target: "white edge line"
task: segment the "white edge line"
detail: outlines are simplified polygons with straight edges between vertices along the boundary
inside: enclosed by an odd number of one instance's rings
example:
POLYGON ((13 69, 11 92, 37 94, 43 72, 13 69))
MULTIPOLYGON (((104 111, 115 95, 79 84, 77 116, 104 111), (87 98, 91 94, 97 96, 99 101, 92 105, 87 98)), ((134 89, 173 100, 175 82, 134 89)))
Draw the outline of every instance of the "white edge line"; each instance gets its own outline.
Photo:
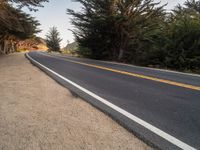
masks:
POLYGON ((121 108, 111 103, 105 99, 84 88, 70 80, 57 73, 43 65, 38 62, 32 58, 30 57, 28 53, 26 53, 26 55, 29 59, 45 69, 62 79, 67 82, 74 86, 80 90, 86 93, 97 100, 108 106, 118 112, 122 114, 128 118, 144 127, 157 135, 163 138, 171 143, 184 150, 197 150, 197 149, 187 144, 172 136, 156 127, 141 119, 133 115, 121 108))

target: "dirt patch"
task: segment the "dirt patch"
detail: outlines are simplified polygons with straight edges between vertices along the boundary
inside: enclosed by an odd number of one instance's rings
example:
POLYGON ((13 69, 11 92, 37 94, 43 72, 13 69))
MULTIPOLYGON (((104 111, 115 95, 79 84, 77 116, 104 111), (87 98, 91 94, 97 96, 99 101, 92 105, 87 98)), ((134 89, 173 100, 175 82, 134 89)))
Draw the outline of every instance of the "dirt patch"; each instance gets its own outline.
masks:
POLYGON ((130 133, 107 116, 79 98, 73 97, 69 91, 58 84, 37 68, 30 64, 23 54, 18 53, 6 56, 0 56, 0 150, 55 150, 92 149, 90 150, 99 149, 105 150, 108 149, 123 149, 144 150, 148 150, 152 149, 139 140, 130 133))

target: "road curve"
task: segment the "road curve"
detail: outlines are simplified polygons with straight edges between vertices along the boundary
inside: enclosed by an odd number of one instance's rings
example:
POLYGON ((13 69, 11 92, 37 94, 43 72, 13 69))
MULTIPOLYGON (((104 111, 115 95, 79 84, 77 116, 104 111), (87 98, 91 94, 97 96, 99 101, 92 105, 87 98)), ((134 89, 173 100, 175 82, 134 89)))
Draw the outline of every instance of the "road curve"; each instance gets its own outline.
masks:
POLYGON ((31 52, 26 55, 31 61, 34 64, 39 67, 61 84, 77 94, 93 105, 97 107, 109 115, 136 135, 147 143, 157 148, 164 149, 200 149, 200 76, 173 72, 119 64, 72 57, 55 55, 39 52, 31 52))

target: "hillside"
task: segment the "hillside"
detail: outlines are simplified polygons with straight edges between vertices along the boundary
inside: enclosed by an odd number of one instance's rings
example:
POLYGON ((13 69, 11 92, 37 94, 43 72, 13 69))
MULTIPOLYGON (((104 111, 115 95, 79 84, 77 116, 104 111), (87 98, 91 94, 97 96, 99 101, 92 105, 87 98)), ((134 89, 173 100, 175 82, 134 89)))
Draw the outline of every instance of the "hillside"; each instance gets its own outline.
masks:
POLYGON ((45 40, 39 37, 34 37, 36 38, 26 39, 28 40, 19 41, 17 45, 17 51, 21 51, 32 50, 46 50, 48 49, 46 45, 45 40))
POLYGON ((74 42, 67 44, 67 46, 62 49, 62 53, 68 54, 71 55, 76 55, 77 53, 78 47, 78 43, 77 42, 74 42))
POLYGON ((76 42, 71 42, 73 43, 69 43, 64 49, 66 50, 73 51, 77 50, 78 46, 78 43, 76 42))

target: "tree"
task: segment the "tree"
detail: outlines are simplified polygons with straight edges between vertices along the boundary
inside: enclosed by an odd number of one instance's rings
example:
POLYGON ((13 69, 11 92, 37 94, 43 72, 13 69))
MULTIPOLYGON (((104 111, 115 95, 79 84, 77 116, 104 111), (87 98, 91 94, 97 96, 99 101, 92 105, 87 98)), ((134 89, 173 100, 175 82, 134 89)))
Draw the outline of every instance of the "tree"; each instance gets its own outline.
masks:
POLYGON ((200 0, 187 0, 182 7, 182 5, 178 5, 171 13, 167 13, 164 9, 164 5, 160 7, 160 3, 156 3, 152 0, 75 0, 83 5, 83 12, 78 12, 68 9, 67 13, 72 16, 72 23, 75 28, 72 32, 73 32, 79 45, 79 53, 84 56, 97 59, 107 59, 141 65, 147 66, 151 65, 155 66, 181 70, 200 70, 200 0))
POLYGON ((200 1, 198 0, 188 0, 185 2, 185 6, 190 9, 193 9, 194 12, 197 11, 195 12, 200 13, 200 1))
POLYGON ((160 29, 160 24, 164 21, 165 15, 164 8, 163 10, 164 4, 163 6, 159 6, 160 3, 154 3, 153 0, 130 0, 122 1, 124 0, 119 0, 117 4, 117 8, 118 8, 116 17, 115 26, 117 32, 118 42, 119 40, 117 47, 119 49, 118 56, 118 60, 122 60, 126 62, 138 63, 138 58, 140 58, 144 56, 148 51, 150 45, 149 40, 149 35, 150 35, 155 31, 159 29, 160 29))
POLYGON ((76 12, 68 9, 68 14, 72 16, 72 23, 75 27, 74 34, 81 47, 86 47, 89 51, 90 57, 98 59, 111 59, 121 61, 132 61, 134 53, 136 53, 143 48, 144 39, 144 35, 158 28, 160 22, 164 17, 163 6, 159 6, 158 7, 159 3, 155 3, 151 0, 101 0, 103 1, 95 0, 75 0, 83 4, 83 12, 76 12))
POLYGON ((35 33, 39 32, 38 27, 40 25, 39 22, 32 17, 30 15, 23 12, 19 9, 17 9, 6 3, 0 5, 0 49, 1 53, 7 53, 14 52, 16 49, 16 45, 18 40, 24 39, 32 37, 35 33))
POLYGON ((169 22, 165 29, 163 34, 165 37, 165 44, 161 45, 164 49, 165 53, 165 58, 163 62, 164 62, 167 67, 180 70, 188 70, 195 71, 200 70, 200 14, 199 10, 200 6, 200 1, 191 0, 185 2, 184 6, 178 5, 173 11, 169 19, 169 22))
POLYGON ((108 0, 99 1, 97 0, 87 0, 83 1, 79 0, 77 1, 83 4, 83 13, 75 12, 72 10, 68 9, 67 13, 73 16, 72 23, 75 27, 77 29, 73 31, 73 32, 81 48, 80 53, 81 54, 88 57, 97 59, 101 59, 108 58, 112 59, 112 46, 112 42, 115 43, 113 37, 114 39, 115 35, 114 28, 112 28, 114 24, 112 17, 112 6, 115 5, 108 0), (113 39, 112 41, 111 43, 111 39, 113 39))
POLYGON ((38 21, 33 17, 32 17, 28 14, 23 12, 20 8, 25 6, 29 8, 31 10, 35 10, 36 12, 36 7, 42 7, 41 3, 43 2, 47 2, 49 0, 1 0, 0 3, 0 53, 7 53, 14 52, 16 49, 16 45, 19 40, 28 38, 33 37, 35 33, 39 32, 38 27, 40 25, 38 21), (12 3, 18 6, 18 8, 14 7, 13 7, 12 3))
POLYGON ((54 27, 50 28, 50 29, 46 36, 46 40, 47 46, 49 49, 49 51, 54 51, 59 52, 60 50, 60 43, 62 40, 60 37, 60 35, 56 27, 54 27))
POLYGON ((9 3, 14 3, 20 8, 24 7, 28 7, 29 9, 29 10, 33 11, 37 11, 36 7, 42 7, 44 6, 40 3, 47 2, 49 2, 49 0, 1 0, 2 2, 0 3, 6 3, 11 2, 9 3))

